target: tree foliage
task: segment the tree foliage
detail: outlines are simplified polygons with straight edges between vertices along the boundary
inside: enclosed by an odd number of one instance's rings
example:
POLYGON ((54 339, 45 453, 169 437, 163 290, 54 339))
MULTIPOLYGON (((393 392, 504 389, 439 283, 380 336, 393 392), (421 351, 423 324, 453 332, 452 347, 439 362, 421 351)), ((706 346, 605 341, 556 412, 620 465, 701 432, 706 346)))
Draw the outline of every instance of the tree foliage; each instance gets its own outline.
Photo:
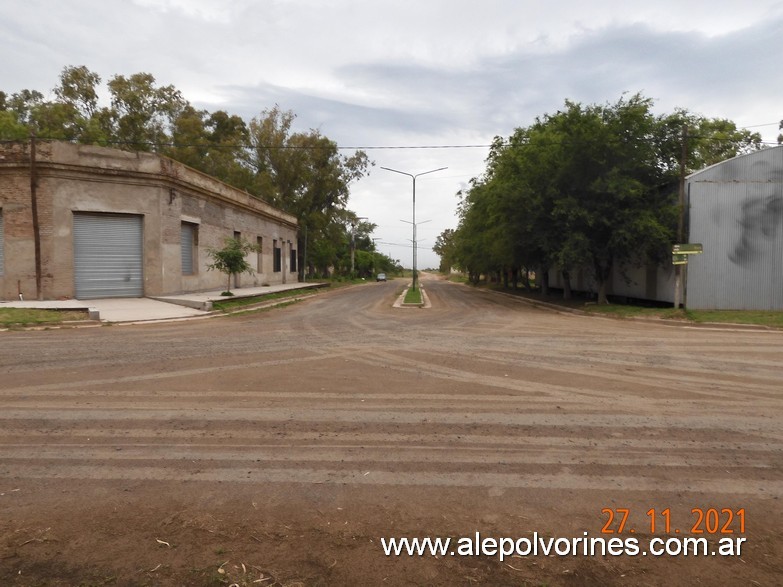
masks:
MULTIPOLYGON (((297 217, 300 227, 298 251, 303 256, 306 234, 308 255, 307 268, 300 262, 303 269, 316 268, 327 274, 330 266, 339 266, 347 247, 351 245, 351 226, 357 224, 357 215, 347 208, 350 184, 364 176, 370 163, 366 154, 360 150, 349 156, 341 155, 336 144, 316 130, 305 132, 294 132, 292 126, 295 119, 294 113, 275 106, 251 121, 249 131, 253 147, 249 163, 254 172, 258 190, 265 194, 274 205, 297 217)), ((369 233, 376 227, 364 223, 365 228, 369 233)))
POLYGON ((585 105, 567 100, 560 111, 539 117, 529 127, 519 128, 508 139, 496 138, 490 151, 484 176, 473 179, 468 189, 460 193, 459 224, 445 253, 476 282, 482 274, 516 282, 534 268, 546 293, 549 269, 557 269, 562 273, 565 297, 570 296, 570 276, 578 270, 587 269, 597 282, 599 302, 606 302, 606 286, 613 269, 623 272, 626 267, 664 260, 674 239, 678 212, 677 193, 684 129, 687 129, 687 160, 694 169, 761 147, 761 138, 723 119, 706 119, 681 110, 667 116, 655 116, 651 100, 637 94, 611 104, 585 105))
MULTIPOLYGON (((149 72, 114 76, 106 82, 110 104, 100 105, 101 77, 84 66, 64 67, 50 101, 39 91, 26 89, 10 95, 0 91, 0 140, 25 140, 33 133, 40 138, 113 146, 127 150, 158 152, 258 197, 295 216, 300 226, 298 249, 300 270, 325 273, 344 268, 350 252, 351 226, 357 222, 357 215, 348 208, 350 185, 365 175, 371 163, 363 151, 344 156, 334 142, 317 130, 294 131, 295 114, 276 106, 264 110, 248 124, 240 117, 221 110, 213 112, 197 109, 172 85, 161 85, 149 72), (308 253, 306 267, 303 259, 305 247, 308 253)), ((365 225, 370 233, 375 225, 365 225)))

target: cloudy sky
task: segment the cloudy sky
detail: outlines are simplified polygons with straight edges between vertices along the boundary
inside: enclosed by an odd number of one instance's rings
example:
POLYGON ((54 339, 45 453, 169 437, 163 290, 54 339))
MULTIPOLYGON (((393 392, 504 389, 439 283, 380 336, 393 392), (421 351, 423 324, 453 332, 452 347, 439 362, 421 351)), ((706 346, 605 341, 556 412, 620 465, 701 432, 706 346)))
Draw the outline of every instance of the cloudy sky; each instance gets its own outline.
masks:
POLYGON ((364 147, 375 164, 369 176, 353 185, 350 208, 378 225, 379 249, 410 265, 411 213, 411 179, 379 168, 388 167, 414 174, 441 167, 449 169, 418 178, 416 215, 419 222, 419 267, 437 266, 437 257, 429 250, 440 231, 456 226, 456 193, 483 170, 488 145, 494 136, 509 136, 516 127, 530 124, 536 116, 555 111, 568 99, 586 103, 616 102, 624 92, 640 92, 654 100, 659 114, 681 107, 706 116, 727 118, 761 133, 765 140, 774 142, 783 113, 780 39, 783 32, 783 1, 755 0, 751 3, 722 0, 558 0, 1 0, 0 9, 0 88, 9 94, 27 88, 49 93, 65 65, 85 65, 107 80, 116 74, 152 73, 161 85, 174 84, 195 106, 242 115, 247 121, 275 103, 296 113, 298 129, 316 128, 343 147, 364 147))

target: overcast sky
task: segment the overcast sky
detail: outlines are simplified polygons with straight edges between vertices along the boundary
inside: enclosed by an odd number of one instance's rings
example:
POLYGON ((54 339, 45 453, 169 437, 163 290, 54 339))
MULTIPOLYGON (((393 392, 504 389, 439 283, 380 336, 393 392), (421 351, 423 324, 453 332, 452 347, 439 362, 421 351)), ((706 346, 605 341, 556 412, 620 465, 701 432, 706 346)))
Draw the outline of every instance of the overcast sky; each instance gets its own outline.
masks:
POLYGON ((429 249, 443 229, 456 227, 457 192, 483 171, 488 145, 495 136, 507 136, 539 115, 556 111, 566 99, 587 103, 616 102, 625 91, 653 98, 659 114, 681 107, 705 116, 727 118, 761 133, 765 140, 774 142, 783 113, 783 77, 780 72, 783 1, 669 0, 558 0, 14 0, 0 0, 0 89, 10 94, 25 88, 50 93, 65 65, 85 65, 106 81, 115 74, 152 73, 160 85, 173 84, 196 107, 238 114, 248 120, 274 105, 296 112, 298 130, 316 128, 343 147, 400 147, 449 146, 441 149, 366 149, 375 164, 368 176, 352 186, 350 208, 378 225, 379 249, 410 266, 411 225, 412 203, 411 178, 381 170, 381 165, 414 174, 441 167, 449 169, 418 178, 416 215, 419 222, 419 267, 437 266, 437 257, 429 249))

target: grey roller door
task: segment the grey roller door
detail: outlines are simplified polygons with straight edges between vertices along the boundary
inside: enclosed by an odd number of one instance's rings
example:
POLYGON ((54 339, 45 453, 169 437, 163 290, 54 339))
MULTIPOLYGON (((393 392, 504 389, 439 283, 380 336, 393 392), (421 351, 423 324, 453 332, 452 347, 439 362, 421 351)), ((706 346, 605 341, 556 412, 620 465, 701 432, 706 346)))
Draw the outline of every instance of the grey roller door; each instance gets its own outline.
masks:
POLYGON ((141 216, 132 215, 108 214, 74 213, 74 257, 76 298, 83 299, 117 297, 143 297, 143 221, 141 216))
POLYGON ((193 252, 195 226, 192 224, 184 222, 181 225, 181 271, 183 275, 190 275, 194 274, 193 252))

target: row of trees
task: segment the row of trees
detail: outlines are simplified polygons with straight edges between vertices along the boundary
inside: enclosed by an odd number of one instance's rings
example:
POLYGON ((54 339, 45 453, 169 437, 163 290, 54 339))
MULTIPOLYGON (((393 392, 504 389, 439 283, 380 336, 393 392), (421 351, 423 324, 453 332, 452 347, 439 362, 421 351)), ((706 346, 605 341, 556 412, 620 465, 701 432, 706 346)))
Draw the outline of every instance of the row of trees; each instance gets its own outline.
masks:
POLYGON ((458 229, 443 232, 434 246, 442 261, 442 269, 454 266, 463 269, 475 283, 483 274, 501 277, 515 288, 520 278, 526 287, 528 271, 536 271, 543 293, 547 294, 549 269, 562 271, 565 297, 570 297, 570 276, 577 270, 586 269, 596 278, 598 302, 606 302, 606 286, 612 270, 666 260, 675 241, 679 216, 678 189, 681 172, 697 169, 750 150, 763 147, 759 134, 737 129, 732 121, 700 117, 683 110, 664 115, 653 114, 653 100, 637 94, 612 104, 588 105, 567 101, 562 110, 537 118, 532 125, 518 129, 507 139, 496 137, 489 154, 485 173, 460 192, 458 229))
MULTIPOLYGON (((333 268, 344 271, 349 270, 352 232, 367 251, 374 251, 373 241, 368 237, 376 225, 359 221, 356 214, 348 208, 349 186, 365 175, 372 164, 362 150, 342 156, 336 143, 315 130, 297 132, 293 131, 294 113, 274 106, 247 123, 240 117, 221 110, 213 112, 197 109, 172 85, 160 86, 151 74, 115 75, 106 84, 110 98, 108 106, 100 103, 101 77, 84 66, 64 67, 50 100, 37 90, 25 90, 9 95, 0 90, 0 140, 27 140, 32 133, 41 138, 112 146, 128 150, 156 152, 170 157, 258 197, 295 216, 300 226, 298 250, 301 257, 307 247, 307 269, 301 258, 297 266, 309 272, 327 273, 333 268)), ((389 265, 392 261, 379 253, 377 257, 389 265)))

